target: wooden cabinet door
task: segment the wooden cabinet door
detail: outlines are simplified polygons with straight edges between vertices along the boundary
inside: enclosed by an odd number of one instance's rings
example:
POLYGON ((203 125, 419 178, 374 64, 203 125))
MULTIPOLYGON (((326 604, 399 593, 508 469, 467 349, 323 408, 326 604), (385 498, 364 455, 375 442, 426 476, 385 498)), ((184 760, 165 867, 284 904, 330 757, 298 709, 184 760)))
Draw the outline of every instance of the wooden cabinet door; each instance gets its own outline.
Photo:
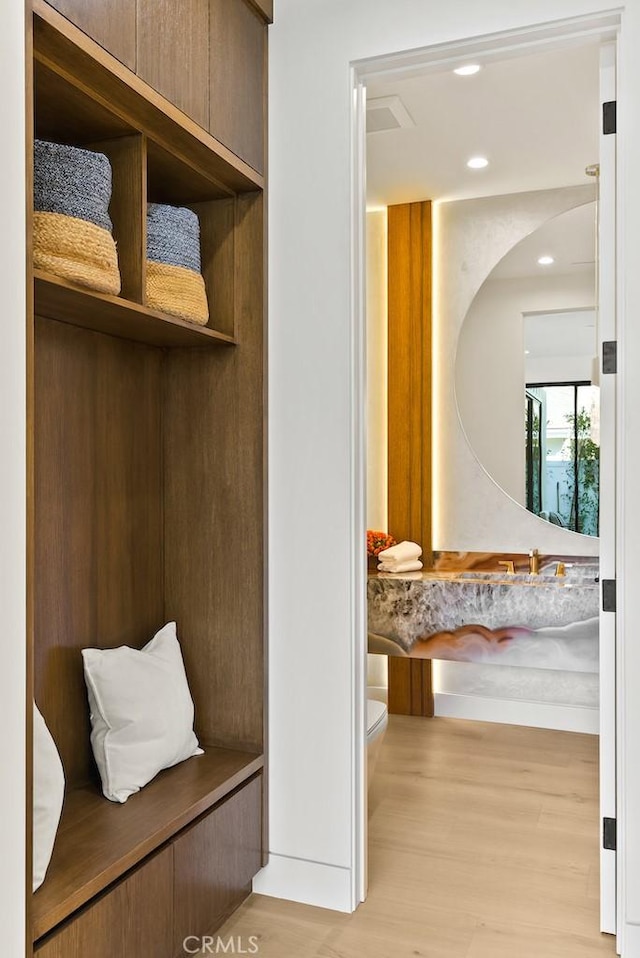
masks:
POLYGON ((50 4, 63 15, 120 61, 133 71, 136 67, 136 0, 49 0, 50 4))
POLYGON ((266 77, 267 27, 264 21, 246 0, 210 0, 210 72, 211 92, 209 130, 219 140, 258 172, 264 172, 265 132, 264 126, 266 77))
POLYGON ((199 124, 206 129, 209 121, 209 0, 137 0, 137 74, 146 82, 199 124))
POLYGON ((172 922, 173 870, 173 849, 169 847, 148 860, 128 877, 88 907, 34 950, 36 958, 126 958, 148 955, 154 958, 173 958, 172 922))
POLYGON ((185 938, 190 935, 201 935, 213 932, 229 912, 240 903, 247 891, 247 887, 261 865, 262 796, 262 777, 258 776, 226 800, 174 842, 175 894, 174 906, 175 936, 175 950, 178 954, 185 938))

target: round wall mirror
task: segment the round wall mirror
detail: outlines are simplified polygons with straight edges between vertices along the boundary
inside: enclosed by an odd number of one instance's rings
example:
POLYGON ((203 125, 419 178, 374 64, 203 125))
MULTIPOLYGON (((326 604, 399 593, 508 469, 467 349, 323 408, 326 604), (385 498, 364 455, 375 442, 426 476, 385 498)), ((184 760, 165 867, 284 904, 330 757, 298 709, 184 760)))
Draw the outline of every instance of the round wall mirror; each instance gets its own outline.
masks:
POLYGON ((493 270, 473 300, 461 330, 456 360, 456 393, 460 418, 473 452, 488 473, 507 494, 535 515, 560 527, 589 536, 599 535, 599 411, 598 338, 596 303, 596 202, 590 202, 554 217, 517 244, 493 270))

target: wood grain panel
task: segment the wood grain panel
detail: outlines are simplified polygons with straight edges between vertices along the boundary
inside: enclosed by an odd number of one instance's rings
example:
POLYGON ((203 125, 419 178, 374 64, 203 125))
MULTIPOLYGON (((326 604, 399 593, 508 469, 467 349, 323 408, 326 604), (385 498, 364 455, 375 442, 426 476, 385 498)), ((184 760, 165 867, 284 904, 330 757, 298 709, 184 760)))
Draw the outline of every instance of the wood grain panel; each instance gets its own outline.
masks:
POLYGON ((80 650, 86 646, 109 647, 124 644, 142 646, 162 623, 162 534, 160 408, 160 351, 40 318, 36 326, 35 390, 35 582, 35 695, 58 746, 70 785, 88 780, 92 771, 87 703, 80 650))
POLYGON ((69 958, 73 956, 90 956, 94 958, 112 958, 147 954, 159 958, 173 958, 171 947, 173 919, 173 853, 171 848, 167 848, 148 860, 127 878, 70 921, 67 925, 47 939, 35 949, 36 958, 69 958))
MULTIPOLYGON (((25 27, 25 214, 25 319, 26 427, 25 463, 26 467, 26 561, 25 566, 26 586, 25 713, 25 866, 22 878, 25 892, 25 929, 30 929, 32 918, 33 830, 33 790, 34 784, 33 765, 34 633, 35 538, 34 479, 35 452, 34 433, 35 405, 34 377, 35 347, 34 293, 32 273, 33 267, 34 119, 33 21, 27 9, 25 27)), ((28 930, 24 958, 32 958, 28 930)))
POLYGON ((187 670, 196 706, 196 729, 205 744, 262 749, 264 670, 264 518, 263 345, 264 304, 262 196, 256 193, 237 199, 235 249, 235 334, 238 345, 233 350, 202 352, 176 350, 167 356, 165 382, 165 616, 180 623, 187 670))
POLYGON ((109 212, 113 225, 113 232, 117 247, 118 263, 121 279, 121 297, 141 304, 144 298, 146 263, 146 215, 147 181, 146 142, 144 135, 134 135, 92 143, 91 148, 106 154, 110 160, 112 171, 112 195, 109 212))
POLYGON ((191 759, 161 773, 139 793, 129 799, 124 805, 108 802, 94 784, 74 789, 68 793, 46 881, 34 897, 34 936, 39 938, 109 885, 244 782, 263 766, 262 757, 229 750, 208 749, 203 756, 191 759))
MULTIPOLYGON (((121 64, 41 0, 33 0, 35 59, 48 70, 58 74, 63 81, 58 84, 61 121, 70 136, 75 127, 78 143, 112 136, 113 122, 107 118, 114 116, 125 124, 124 132, 139 131, 169 152, 182 156, 204 175, 215 178, 233 191, 250 191, 263 188, 263 177, 163 96, 121 64), (73 114, 75 106, 84 99, 83 115, 73 124, 73 114), (87 100, 97 104, 96 117, 100 122, 94 123, 87 100), (85 126, 87 120, 91 131, 85 126)), ((49 101, 54 113, 49 127, 54 130, 58 113, 55 101, 49 101)))
MULTIPOLYGON (((389 207, 388 218, 388 511, 389 532, 399 541, 406 539, 421 543, 423 550, 423 562, 428 566, 432 559, 432 482, 431 421, 432 399, 431 202, 422 202, 389 207)), ((430 663, 389 658, 389 711, 402 714, 433 715, 433 698, 430 663)))
POLYGON ((409 539, 421 543, 426 562, 430 562, 431 552, 431 217, 431 202, 390 206, 388 213, 388 355, 389 391, 388 401, 389 459, 389 530, 398 540, 409 539))
POLYGON ((249 891, 248 885, 261 866, 262 798, 261 777, 258 776, 216 808, 174 842, 175 892, 175 921, 174 946, 176 954, 180 953, 182 941, 196 929, 201 933, 214 931, 232 907, 238 904, 249 891))
POLYGON ((403 714, 408 715, 412 714, 411 683, 411 674, 410 667, 396 668, 398 662, 405 667, 410 664, 389 655, 388 660, 388 710, 390 714, 403 714))
POLYGON ((51 5, 89 36, 130 69, 136 71, 136 0, 60 0, 48 0, 51 5))
POLYGON ((434 701, 432 683, 432 660, 407 659, 388 656, 388 707, 390 714, 396 714, 429 717, 434 717, 434 701))
POLYGON ((213 135, 261 174, 264 170, 265 137, 266 67, 267 27, 259 15, 243 0, 210 0, 210 72, 212 93, 210 104, 209 129, 213 135))
POLYGON ((137 0, 137 74, 170 101, 204 128, 208 128, 209 112, 209 4, 208 0, 149 0, 137 0))

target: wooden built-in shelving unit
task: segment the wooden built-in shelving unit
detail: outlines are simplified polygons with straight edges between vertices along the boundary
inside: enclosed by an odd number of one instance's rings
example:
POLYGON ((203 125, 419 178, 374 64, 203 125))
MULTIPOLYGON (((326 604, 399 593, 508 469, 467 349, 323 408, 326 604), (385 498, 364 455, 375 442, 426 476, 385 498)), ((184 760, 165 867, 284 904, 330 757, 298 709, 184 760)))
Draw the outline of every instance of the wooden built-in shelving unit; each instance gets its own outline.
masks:
MULTIPOLYGON (((145 0, 107 0, 98 17, 93 3, 33 0, 33 136, 106 152, 113 169, 112 218, 122 283, 120 296, 105 295, 41 271, 32 270, 29 365, 30 475, 29 596, 32 622, 29 701, 34 695, 60 751, 67 782, 65 808, 48 874, 30 907, 34 953, 40 958, 100 958, 147 953, 159 958, 180 955, 181 934, 210 934, 245 895, 266 854, 264 523, 265 483, 265 324, 264 125, 265 64, 252 62, 247 50, 266 58, 266 29, 272 13, 271 0, 193 0, 192 7, 223 28, 231 72, 245 81, 225 86, 224 99, 207 86, 205 126, 177 106, 192 102, 179 88, 180 69, 154 62, 149 20, 137 33, 137 47, 108 14, 115 5, 129 25, 146 14, 145 0), (81 648, 144 645, 165 622, 175 618, 195 707, 195 728, 205 754, 164 772, 122 807, 103 799, 93 760, 81 648), (146 217, 148 201, 191 206, 200 218, 202 270, 210 306, 210 323, 202 327, 149 308, 145 303, 146 217), (155 90, 140 74, 158 79, 155 90)), ((175 4, 175 24, 157 28, 181 30, 180 5, 175 4)), ((205 76, 219 76, 224 65, 217 59, 205 76)), ((218 58, 220 37, 206 38, 218 58)))

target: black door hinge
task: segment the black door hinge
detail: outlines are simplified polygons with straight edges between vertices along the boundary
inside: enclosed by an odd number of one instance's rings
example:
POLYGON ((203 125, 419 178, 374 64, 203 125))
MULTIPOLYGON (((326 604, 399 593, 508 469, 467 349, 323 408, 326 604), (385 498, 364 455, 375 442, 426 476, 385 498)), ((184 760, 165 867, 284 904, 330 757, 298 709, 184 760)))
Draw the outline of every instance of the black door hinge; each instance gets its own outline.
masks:
POLYGON ((617 851, 617 823, 615 818, 603 818, 603 849, 617 851))
POLYGON ((616 612, 616 579, 602 579, 602 610, 605 612, 616 612))
POLYGON ((617 133, 617 103, 615 100, 603 103, 602 107, 603 119, 603 134, 605 135, 617 133))
POLYGON ((617 374, 617 341, 603 341, 602 366, 602 370, 603 374, 617 374))

